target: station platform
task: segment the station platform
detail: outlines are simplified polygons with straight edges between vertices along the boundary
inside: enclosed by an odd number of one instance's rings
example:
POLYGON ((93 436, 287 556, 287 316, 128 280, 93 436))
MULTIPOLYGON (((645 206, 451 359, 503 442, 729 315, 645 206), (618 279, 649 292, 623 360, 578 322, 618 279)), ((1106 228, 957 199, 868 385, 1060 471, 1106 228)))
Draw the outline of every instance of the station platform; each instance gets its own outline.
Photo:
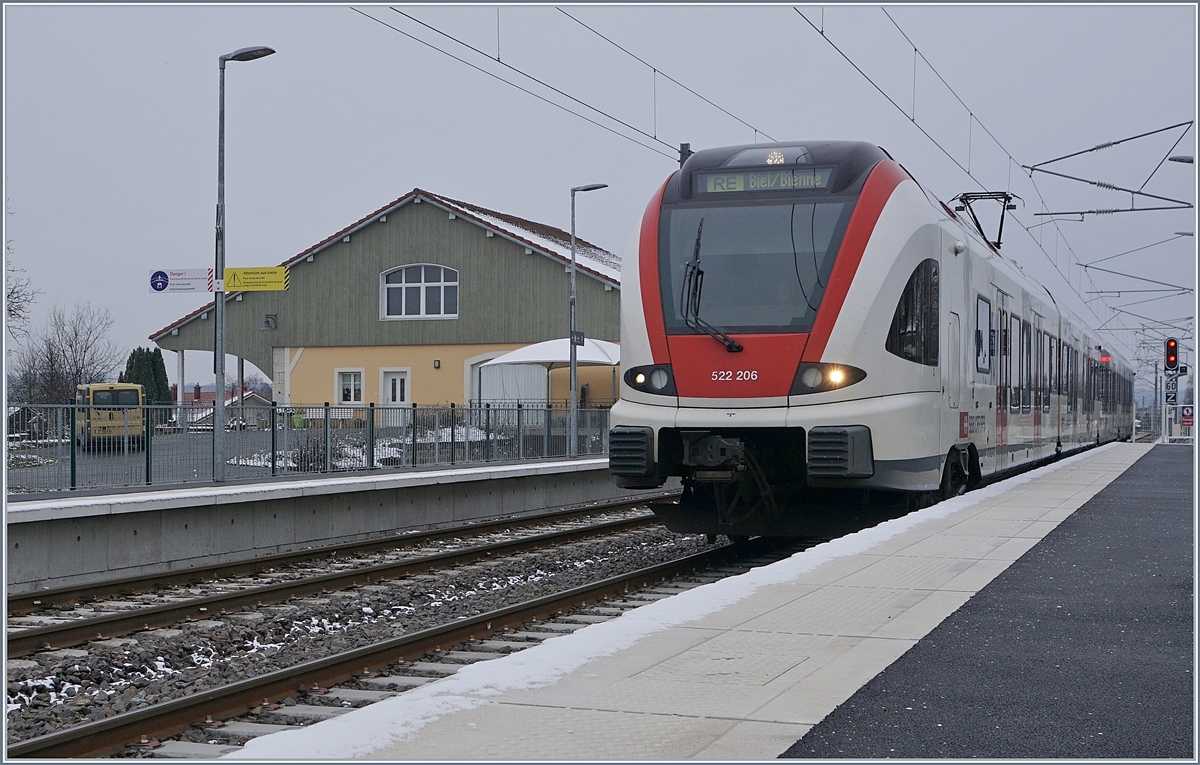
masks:
MULTIPOLYGON (((258 759, 519 760, 773 759, 785 752, 803 757, 906 756, 883 751, 841 753, 838 728, 824 725, 877 676, 911 654, 936 663, 942 659, 913 649, 1033 548, 1039 568, 1032 577, 1003 579, 1070 610, 1080 598, 1107 599, 1110 606, 1097 617, 1128 628, 1127 607, 1166 587, 1186 603, 1188 635, 1191 628, 1191 557, 1186 558, 1187 580, 1147 578, 1139 562, 1114 558, 1106 579, 1084 578, 1065 590, 1047 577, 1103 553, 1137 528, 1180 538, 1190 556, 1193 515, 1175 509, 1181 500, 1191 507, 1191 449, 1163 447, 1173 472, 1190 477, 1166 483, 1161 511, 1156 493, 1138 494, 1139 487, 1157 483, 1158 450, 1147 462, 1148 444, 1110 444, 799 553, 785 560, 685 592, 499 659, 467 666, 453 676, 307 728, 260 737, 226 758, 258 759), (1128 493, 1095 497, 1137 463, 1128 493), (1089 509, 1048 547, 1045 555, 1039 542, 1084 507, 1089 509), (1111 503, 1118 522, 1094 523, 1092 507, 1111 503), (819 740, 828 744, 818 755, 799 748, 819 740), (1113 586, 1139 576, 1145 589, 1113 586)), ((1142 699, 1161 691, 1154 681, 1170 673, 1185 674, 1192 683, 1191 639, 1164 654, 1160 674, 1124 676, 1126 698, 1142 699)), ((967 632, 977 653, 1020 654, 1025 646, 994 622, 967 632)), ((1079 624, 1073 638, 1078 648, 1120 664, 1122 656, 1093 641, 1108 635, 1079 624)), ((1155 647, 1157 623, 1142 626, 1139 639, 1155 647)), ((990 618, 1020 622, 1031 617, 1017 609, 990 618)), ((989 748, 993 756, 1039 756, 1028 747, 1011 753, 989 748)), ((1176 545, 1162 551, 1173 571, 1178 569, 1176 545)), ((1006 690, 1008 707, 1024 701, 1018 687, 1006 690)), ((1035 663, 1032 685, 1053 673, 1035 663)), ((922 731, 927 738, 937 736, 939 718, 922 731)), ((859 707, 862 719, 871 721, 871 702, 859 707)), ((904 677, 909 684, 920 682, 920 669, 904 677)), ((1105 686, 1093 680, 1092 694, 1103 695, 1105 686)), ((910 756, 940 756, 932 748, 910 756)), ((987 694, 987 675, 975 685, 987 694)))
POLYGON ((17 593, 211 565, 303 549, 507 517, 535 514, 554 508, 577 507, 602 501, 658 495, 662 492, 619 489, 609 476, 607 456, 375 471, 345 475, 329 474, 211 484, 156 487, 103 494, 54 493, 5 503, 6 565, 6 591, 17 593))

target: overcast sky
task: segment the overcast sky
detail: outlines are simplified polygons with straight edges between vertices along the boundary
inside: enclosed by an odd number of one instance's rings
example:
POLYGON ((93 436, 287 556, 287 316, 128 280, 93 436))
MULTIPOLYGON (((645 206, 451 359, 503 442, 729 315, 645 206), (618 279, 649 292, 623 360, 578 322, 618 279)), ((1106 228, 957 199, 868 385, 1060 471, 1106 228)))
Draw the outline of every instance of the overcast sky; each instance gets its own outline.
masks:
MULTIPOLYGON (((970 190, 1011 190, 1024 200, 1005 227, 1003 252, 1048 286, 1061 302, 1111 328, 1139 327, 1147 320, 1111 308, 1193 327, 1195 293, 1146 302, 1161 285, 1074 266, 1154 244, 1098 266, 1175 285, 1195 285, 1195 242, 1195 209, 1084 216, 1027 229, 1051 219, 1034 213, 1131 207, 1131 196, 1037 173, 1032 180, 1019 168, 1196 118, 1196 6, 831 7, 741 6, 608 7, 604 6, 70 6, 4 5, 5 236, 13 260, 41 291, 32 316, 36 328, 52 306, 88 302, 113 313, 112 339, 125 350, 149 344, 148 335, 202 305, 202 295, 149 294, 149 270, 213 266, 219 55, 249 45, 270 45, 278 54, 253 62, 228 64, 226 83, 227 266, 275 265, 416 187, 567 229, 570 187, 592 182, 611 187, 578 198, 578 234, 610 250, 623 252, 651 194, 677 166, 675 146, 688 141, 695 149, 768 140, 852 139, 880 144, 942 201, 970 190), (599 123, 593 124, 485 74, 490 72, 599 123), (599 111, 555 93, 519 72, 532 76, 599 111), (479 70, 424 45, 402 32, 453 54, 479 70)), ((1195 155, 1196 131, 1179 128, 1049 165, 1046 169, 1192 203, 1196 193, 1196 166, 1162 161, 1169 154, 1195 155)), ((187 382, 212 379, 210 355, 188 356, 187 382)), ((1120 330, 1106 339, 1133 359, 1139 334, 1120 330)), ((1138 207, 1172 204, 1139 196, 1138 207)), ((174 382, 175 356, 167 351, 167 369, 174 382)))

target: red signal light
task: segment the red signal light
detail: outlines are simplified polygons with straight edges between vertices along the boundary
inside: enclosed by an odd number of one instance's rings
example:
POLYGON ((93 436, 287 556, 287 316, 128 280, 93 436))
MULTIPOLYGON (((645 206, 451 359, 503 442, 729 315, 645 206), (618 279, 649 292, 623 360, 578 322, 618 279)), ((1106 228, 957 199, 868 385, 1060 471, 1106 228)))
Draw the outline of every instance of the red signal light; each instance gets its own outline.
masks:
POLYGON ((1177 350, 1178 342, 1176 338, 1168 338, 1165 343, 1165 366, 1167 370, 1172 371, 1178 369, 1178 355, 1177 350))

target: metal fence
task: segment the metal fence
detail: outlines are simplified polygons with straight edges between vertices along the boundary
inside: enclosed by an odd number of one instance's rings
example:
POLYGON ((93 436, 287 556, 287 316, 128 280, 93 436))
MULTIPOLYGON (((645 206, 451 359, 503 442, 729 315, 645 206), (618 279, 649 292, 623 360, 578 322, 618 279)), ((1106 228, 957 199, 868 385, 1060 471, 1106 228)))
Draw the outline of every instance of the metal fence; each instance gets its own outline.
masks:
MULTIPOLYGON (((226 480, 272 476, 468 464, 568 456, 569 408, 518 403, 513 405, 466 407, 229 406, 222 444, 226 480)), ((9 405, 7 419, 7 477, 9 494, 133 486, 212 482, 213 473, 213 406, 90 407, 71 405, 9 405)), ((578 455, 599 455, 608 453, 608 408, 578 409, 578 455)))

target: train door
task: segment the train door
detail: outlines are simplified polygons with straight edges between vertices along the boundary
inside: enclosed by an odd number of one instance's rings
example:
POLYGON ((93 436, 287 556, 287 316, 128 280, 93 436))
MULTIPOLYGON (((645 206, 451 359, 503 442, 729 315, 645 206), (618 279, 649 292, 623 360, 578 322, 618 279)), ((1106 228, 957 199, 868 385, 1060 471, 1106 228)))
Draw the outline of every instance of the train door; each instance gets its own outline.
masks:
MULTIPOLYGON (((948 333, 947 344, 948 358, 945 367, 945 378, 944 383, 947 402, 950 409, 957 410, 959 406, 959 398, 962 381, 961 369, 962 365, 962 357, 960 321, 959 315, 951 311, 948 315, 948 333)), ((965 427, 960 426, 960 438, 965 437, 965 427)))
POLYGON ((995 408, 995 383, 998 373, 996 318, 993 313, 991 301, 980 293, 976 298, 976 309, 974 339, 975 345, 975 382, 972 386, 973 404, 968 407, 972 410, 968 417, 968 432, 977 447, 981 473, 986 476, 995 470, 994 429, 991 425, 991 412, 983 413, 981 407, 991 410, 995 408))
POLYGON ((1035 456, 1041 456, 1043 417, 1042 412, 1042 401, 1044 393, 1043 377, 1044 369, 1043 351, 1044 347, 1043 333, 1041 328, 1042 316, 1035 314, 1035 324, 1033 332, 1033 343, 1031 348, 1032 364, 1031 376, 1032 384, 1032 405, 1033 443, 1035 451, 1035 456))
POLYGON ((996 460, 995 464, 997 471, 1007 465, 1008 419, 1010 384, 1012 369, 1011 340, 1010 334, 1009 315, 1005 307, 1007 303, 1007 295, 997 289, 997 303, 1000 307, 997 337, 998 372, 996 384, 996 446, 995 450, 996 460))

